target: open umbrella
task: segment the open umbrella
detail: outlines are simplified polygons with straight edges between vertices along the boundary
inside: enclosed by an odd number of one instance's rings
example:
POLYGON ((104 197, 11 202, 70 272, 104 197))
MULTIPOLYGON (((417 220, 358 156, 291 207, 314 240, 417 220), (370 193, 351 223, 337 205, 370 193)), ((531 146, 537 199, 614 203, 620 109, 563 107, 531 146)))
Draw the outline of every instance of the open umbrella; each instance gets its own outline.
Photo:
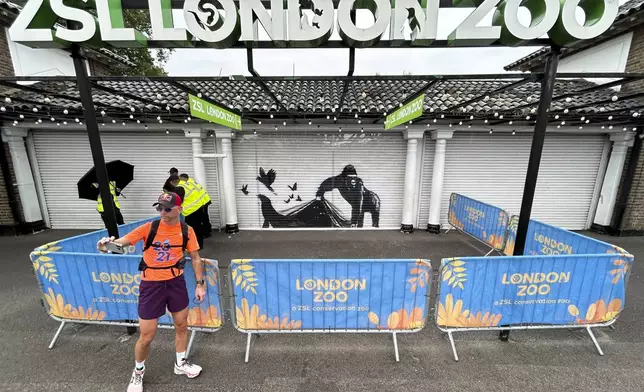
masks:
MULTIPOLYGON (((134 173, 134 166, 120 160, 116 160, 106 163, 109 181, 114 181, 120 193, 133 179, 134 173)), ((77 182, 79 197, 83 199, 93 200, 97 200, 99 193, 99 188, 95 185, 98 181, 97 180, 95 167, 93 167, 77 182)))

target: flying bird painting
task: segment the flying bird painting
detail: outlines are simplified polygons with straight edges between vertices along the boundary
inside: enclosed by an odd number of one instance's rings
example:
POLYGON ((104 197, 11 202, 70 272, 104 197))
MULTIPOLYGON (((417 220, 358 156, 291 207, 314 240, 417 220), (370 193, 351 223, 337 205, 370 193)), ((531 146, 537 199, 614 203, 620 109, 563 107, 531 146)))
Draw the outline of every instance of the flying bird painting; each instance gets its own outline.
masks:
POLYGON ((297 191, 297 181, 293 186, 287 185, 291 191, 297 191))
POLYGON ((248 195, 249 193, 248 188, 248 184, 245 184, 245 186, 244 184, 240 190, 245 194, 243 195, 248 195))
POLYGON ((298 194, 296 201, 301 202, 302 200, 300 196, 298 194))
POLYGON ((274 182, 276 177, 276 173, 275 170, 271 169, 266 173, 263 168, 264 167, 260 167, 259 175, 257 178, 258 181, 266 186, 266 188, 272 192, 273 194, 277 195, 277 193, 273 190, 272 185, 274 182))

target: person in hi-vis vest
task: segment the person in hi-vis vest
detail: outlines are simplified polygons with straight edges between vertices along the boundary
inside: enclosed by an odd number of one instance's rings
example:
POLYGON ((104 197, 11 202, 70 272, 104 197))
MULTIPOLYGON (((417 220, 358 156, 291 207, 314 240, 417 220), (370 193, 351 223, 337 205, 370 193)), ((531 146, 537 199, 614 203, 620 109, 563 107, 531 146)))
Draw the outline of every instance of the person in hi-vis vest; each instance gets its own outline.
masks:
MULTIPOLYGON (((117 188, 115 181, 110 181, 110 192, 113 198, 115 209, 116 220, 118 225, 124 224, 124 220, 122 215, 120 211, 120 204, 117 197, 121 195, 121 189, 117 188)), ((106 219, 104 207, 100 193, 97 199, 97 210, 100 214, 106 228, 107 228, 107 224, 106 219)), ((92 185, 97 188, 99 187, 98 183, 93 183, 92 185)))
POLYGON ((205 238, 211 237, 212 227, 210 220, 208 208, 212 204, 211 199, 208 193, 204 187, 196 181, 188 176, 189 175, 185 173, 183 173, 178 177, 182 180, 195 185, 200 195, 203 195, 202 202, 202 217, 203 233, 205 238))
POLYGON ((203 220, 202 216, 203 212, 202 208, 204 197, 195 184, 182 180, 177 176, 172 175, 171 178, 171 182, 175 193, 178 194, 182 201, 182 214, 185 218, 185 222, 194 230, 200 249, 203 249, 204 231, 202 222, 203 220))

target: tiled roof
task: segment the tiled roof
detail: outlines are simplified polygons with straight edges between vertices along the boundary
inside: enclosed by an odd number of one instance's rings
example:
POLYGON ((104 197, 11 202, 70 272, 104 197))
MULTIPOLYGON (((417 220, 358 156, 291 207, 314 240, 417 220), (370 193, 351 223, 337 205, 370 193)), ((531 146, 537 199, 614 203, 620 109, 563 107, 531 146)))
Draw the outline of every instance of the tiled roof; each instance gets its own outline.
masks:
MULTIPOLYGON (((636 26, 644 22, 644 18, 640 17, 635 19, 629 17, 644 9, 644 0, 630 0, 622 5, 619 9, 616 19, 613 25, 610 29, 600 36, 590 40, 582 41, 571 47, 562 49, 562 58, 569 54, 571 54, 580 50, 594 45, 599 42, 617 35, 631 29, 636 26)), ((508 71, 527 71, 545 62, 545 57, 550 51, 550 47, 544 47, 504 67, 508 71)))
MULTIPOLYGON (((93 98, 98 112, 105 111, 105 121, 131 121, 129 115, 142 121, 155 121, 158 115, 167 121, 183 122, 189 111, 186 89, 200 94, 204 97, 238 111, 246 118, 257 120, 268 118, 271 113, 280 118, 286 118, 286 113, 280 111, 279 106, 259 85, 257 80, 201 79, 136 79, 109 81, 94 80, 99 85, 119 92, 116 94, 93 88, 93 98)), ((357 114, 361 118, 381 118, 385 112, 390 112, 428 83, 427 80, 366 78, 350 81, 342 108, 338 108, 344 85, 343 80, 305 78, 301 79, 266 80, 265 83, 291 114, 297 117, 312 117, 337 116, 342 120, 353 120, 357 114)), ((532 116, 538 102, 540 82, 529 82, 496 94, 490 92, 514 83, 521 79, 447 79, 436 82, 425 93, 425 113, 427 118, 437 118, 444 113, 446 122, 450 119, 468 121, 471 115, 481 121, 485 118, 491 118, 496 111, 509 119, 524 121, 526 116, 532 116), (484 98, 460 108, 452 107, 490 93, 488 100, 484 98), (533 104, 525 108, 516 107, 533 104)), ((70 81, 46 81, 29 86, 53 93, 49 95, 0 86, 0 101, 5 97, 11 97, 11 103, 4 103, 6 111, 0 114, 12 120, 21 112, 29 117, 50 116, 73 118, 83 115, 76 84, 70 81), (39 112, 32 112, 35 106, 39 112)), ((583 116, 606 117, 601 113, 608 112, 630 117, 631 108, 643 106, 644 102, 638 97, 627 99, 628 93, 616 94, 612 88, 571 96, 570 101, 562 99, 552 102, 551 115, 559 113, 562 119, 583 116), (610 99, 617 94, 623 98, 614 102, 610 99), (564 115, 563 109, 579 107, 564 115)), ((585 80, 556 80, 554 97, 597 86, 585 80)))

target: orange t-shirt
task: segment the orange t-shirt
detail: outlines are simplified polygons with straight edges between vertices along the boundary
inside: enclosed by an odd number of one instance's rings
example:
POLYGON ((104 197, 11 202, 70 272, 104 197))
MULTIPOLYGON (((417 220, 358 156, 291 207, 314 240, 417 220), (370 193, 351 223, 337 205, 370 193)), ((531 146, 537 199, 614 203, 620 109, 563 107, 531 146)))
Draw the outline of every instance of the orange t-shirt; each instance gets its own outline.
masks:
MULTIPOLYGON (((183 242, 180 222, 173 226, 168 225, 161 221, 153 243, 143 254, 143 258, 148 267, 172 266, 184 256, 182 250, 181 246, 183 242)), ((142 280, 153 281, 162 281, 171 279, 184 273, 182 270, 172 269, 148 269, 140 275, 142 280)), ((152 222, 148 222, 127 234, 124 238, 134 244, 139 241, 146 242, 152 222)), ((189 226, 188 231, 189 239, 186 248, 187 252, 191 252, 199 250, 198 242, 193 228, 189 226)))

